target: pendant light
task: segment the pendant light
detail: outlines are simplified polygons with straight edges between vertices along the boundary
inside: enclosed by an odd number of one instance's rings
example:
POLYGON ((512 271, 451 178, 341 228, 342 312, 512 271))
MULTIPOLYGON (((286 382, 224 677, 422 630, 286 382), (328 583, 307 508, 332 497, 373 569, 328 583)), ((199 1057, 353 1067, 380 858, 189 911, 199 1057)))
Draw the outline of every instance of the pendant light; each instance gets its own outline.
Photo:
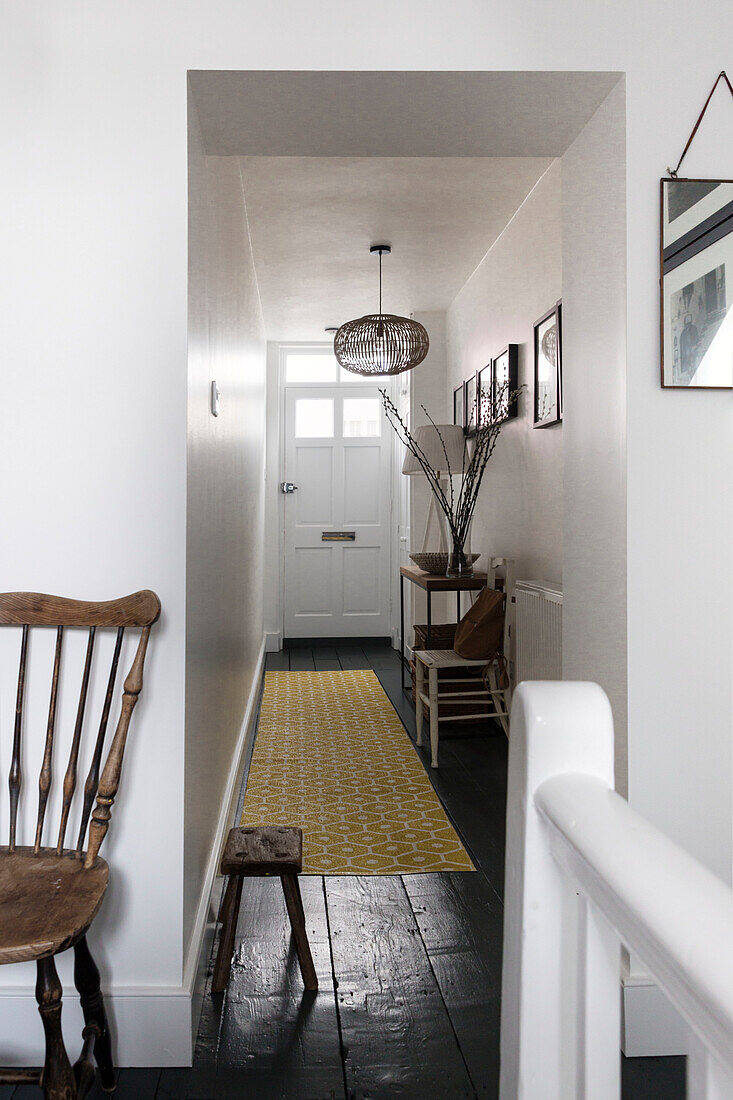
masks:
POLYGON ((409 318, 382 313, 382 255, 391 253, 391 245, 381 244, 370 247, 370 254, 379 254, 379 312, 346 322, 338 330, 334 338, 334 353, 337 360, 344 369, 363 376, 384 375, 395 375, 414 368, 424 360, 429 348, 428 331, 418 322, 409 318))

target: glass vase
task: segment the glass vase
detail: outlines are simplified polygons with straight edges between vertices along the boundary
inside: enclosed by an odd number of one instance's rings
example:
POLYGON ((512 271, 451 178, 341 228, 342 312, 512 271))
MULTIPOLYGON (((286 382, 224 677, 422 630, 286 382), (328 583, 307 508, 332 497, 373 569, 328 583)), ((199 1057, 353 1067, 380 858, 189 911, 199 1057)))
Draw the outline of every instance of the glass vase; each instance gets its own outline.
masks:
POLYGON ((448 563, 446 574, 449 577, 471 577, 474 571, 473 567, 472 554, 467 549, 464 543, 454 536, 451 541, 451 549, 449 553, 448 563))

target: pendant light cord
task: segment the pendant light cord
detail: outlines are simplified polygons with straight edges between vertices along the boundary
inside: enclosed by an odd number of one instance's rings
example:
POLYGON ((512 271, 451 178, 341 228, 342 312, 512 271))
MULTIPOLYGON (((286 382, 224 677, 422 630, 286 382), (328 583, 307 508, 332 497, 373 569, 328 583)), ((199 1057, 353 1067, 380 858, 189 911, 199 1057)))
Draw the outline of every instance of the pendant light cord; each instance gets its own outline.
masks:
POLYGON ((382 251, 380 248, 379 255, 379 314, 381 318, 382 312, 382 251))

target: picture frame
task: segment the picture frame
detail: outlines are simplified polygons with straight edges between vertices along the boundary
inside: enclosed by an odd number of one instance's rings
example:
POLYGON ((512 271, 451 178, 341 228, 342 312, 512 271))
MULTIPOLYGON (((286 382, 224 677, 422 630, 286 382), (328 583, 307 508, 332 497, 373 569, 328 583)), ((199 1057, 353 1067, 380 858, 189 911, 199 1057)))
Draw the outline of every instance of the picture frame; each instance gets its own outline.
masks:
POLYGON ((660 179, 660 379, 662 388, 732 390, 733 386, 733 329, 730 323, 733 305, 733 179, 664 178, 660 179))
POLYGON ((454 389, 453 396, 453 424, 461 426, 465 430, 466 426, 465 415, 465 383, 462 383, 454 389))
POLYGON ((464 404, 465 428, 466 434, 470 436, 475 434, 478 428, 479 414, 477 404, 477 386, 478 378, 476 373, 467 379, 464 384, 464 404))
POLYGON ((517 344, 508 344, 491 362, 491 402, 492 414, 494 423, 506 421, 518 417, 518 353, 519 349, 517 344), (502 391, 505 393, 504 408, 499 409, 502 391))
POLYGON ((534 405, 533 428, 544 428, 561 423, 563 414, 562 401, 562 303, 560 299, 554 307, 535 322, 533 343, 534 363, 533 375, 534 381, 534 405))
POLYGON ((493 414, 493 363, 490 359, 488 364, 477 373, 477 396, 479 415, 479 427, 483 427, 487 423, 491 423, 493 414))

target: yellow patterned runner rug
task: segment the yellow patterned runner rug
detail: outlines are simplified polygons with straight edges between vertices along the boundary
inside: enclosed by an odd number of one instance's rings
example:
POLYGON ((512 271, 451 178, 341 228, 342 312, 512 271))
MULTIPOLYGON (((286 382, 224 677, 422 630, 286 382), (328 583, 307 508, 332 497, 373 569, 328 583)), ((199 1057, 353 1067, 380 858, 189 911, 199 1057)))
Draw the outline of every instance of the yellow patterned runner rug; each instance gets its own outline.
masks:
POLYGON ((473 864, 449 820, 386 693, 371 670, 267 672, 256 740, 246 788, 242 824, 300 826, 304 833, 304 873, 313 874, 397 875, 433 871, 474 871, 473 864))

